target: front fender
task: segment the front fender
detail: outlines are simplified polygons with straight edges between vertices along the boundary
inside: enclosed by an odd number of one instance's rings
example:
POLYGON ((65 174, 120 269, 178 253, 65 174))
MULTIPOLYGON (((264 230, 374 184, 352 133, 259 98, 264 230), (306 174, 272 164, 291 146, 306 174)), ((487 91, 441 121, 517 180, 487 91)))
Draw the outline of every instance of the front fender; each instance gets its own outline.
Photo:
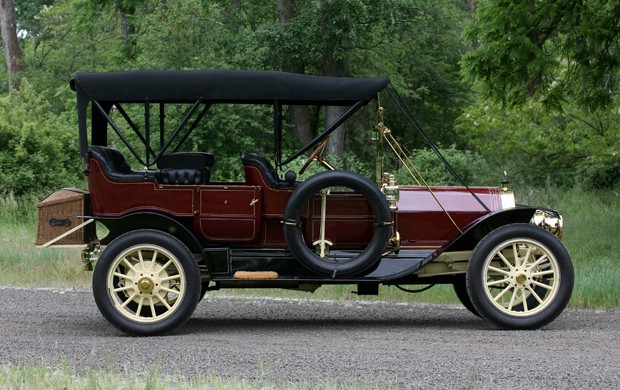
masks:
POLYGON ((473 250, 479 241, 492 231, 502 226, 515 223, 530 223, 534 215, 539 209, 534 207, 526 206, 519 206, 514 208, 503 210, 485 215, 470 224, 462 234, 436 252, 436 255, 448 251, 462 251, 473 250))

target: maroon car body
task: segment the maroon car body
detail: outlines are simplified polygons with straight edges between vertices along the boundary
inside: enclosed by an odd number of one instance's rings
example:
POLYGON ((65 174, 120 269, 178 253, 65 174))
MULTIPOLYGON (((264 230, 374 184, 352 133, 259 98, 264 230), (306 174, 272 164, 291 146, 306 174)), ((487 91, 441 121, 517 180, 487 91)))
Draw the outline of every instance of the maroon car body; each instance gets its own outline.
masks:
MULTIPOLYGON (((92 285, 99 310, 115 327, 134 335, 164 334, 180 326, 191 314, 200 299, 207 291, 222 288, 276 287, 311 291, 325 284, 355 284, 358 294, 377 294, 381 285, 452 284, 460 300, 474 314, 483 316, 502 327, 522 329, 537 328, 553 320, 565 308, 572 290, 572 266, 568 254, 560 242, 562 218, 556 211, 516 205, 508 188, 401 186, 386 172, 377 184, 360 175, 345 171, 326 171, 299 182, 292 171, 282 175, 280 167, 298 158, 306 158, 306 153, 321 143, 341 124, 391 86, 386 78, 359 79, 324 77, 273 72, 216 70, 212 71, 141 71, 110 73, 77 73, 71 85, 77 94, 80 147, 89 190, 85 219, 98 221, 107 228, 107 236, 86 242, 83 259, 87 267, 96 262, 92 285), (233 103, 271 105, 274 113, 274 154, 272 160, 249 152, 241 158, 245 179, 241 182, 216 182, 209 179, 214 156, 206 151, 183 150, 184 142, 213 105, 233 103), (285 159, 282 152, 282 108, 290 105, 346 106, 345 113, 305 146, 285 159), (164 135, 165 105, 184 105, 189 108, 174 132, 164 135), (109 134, 120 140, 143 169, 133 169, 119 150, 109 147, 109 134), (143 106, 145 122, 142 129, 128 115, 127 105, 143 106), (112 118, 112 111, 124 118, 133 133, 129 138, 112 118), (159 107, 160 126, 150 124, 152 106, 159 107)), ((389 131, 381 122, 380 135, 391 142, 389 131)))

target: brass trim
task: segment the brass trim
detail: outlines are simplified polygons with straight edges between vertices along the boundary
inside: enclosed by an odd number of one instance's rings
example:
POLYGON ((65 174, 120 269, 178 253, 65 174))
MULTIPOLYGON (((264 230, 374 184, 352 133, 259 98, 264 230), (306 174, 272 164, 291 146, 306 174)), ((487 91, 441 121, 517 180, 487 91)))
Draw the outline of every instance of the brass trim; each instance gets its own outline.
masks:
POLYGON ((555 236, 562 241, 563 235, 563 217, 558 213, 553 213, 549 211, 545 210, 537 209, 530 221, 530 224, 537 226, 549 232, 555 236))

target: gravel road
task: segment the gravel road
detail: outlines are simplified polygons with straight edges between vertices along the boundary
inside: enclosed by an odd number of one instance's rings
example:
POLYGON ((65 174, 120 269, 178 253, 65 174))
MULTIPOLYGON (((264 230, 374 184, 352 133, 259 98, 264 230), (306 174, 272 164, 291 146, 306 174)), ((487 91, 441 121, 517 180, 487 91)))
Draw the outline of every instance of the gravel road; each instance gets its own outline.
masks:
POLYGON ((411 303, 347 302, 216 296, 204 298, 189 322, 171 336, 139 338, 125 336, 106 322, 97 310, 91 292, 86 290, 69 290, 0 288, 0 364, 14 363, 55 367, 64 364, 77 370, 102 369, 128 373, 144 373, 156 366, 163 375, 188 378, 210 373, 228 377, 264 380, 278 384, 299 383, 314 385, 355 385, 372 388, 518 388, 529 389, 620 388, 620 311, 567 310, 556 321, 539 331, 500 331, 458 306, 411 303))

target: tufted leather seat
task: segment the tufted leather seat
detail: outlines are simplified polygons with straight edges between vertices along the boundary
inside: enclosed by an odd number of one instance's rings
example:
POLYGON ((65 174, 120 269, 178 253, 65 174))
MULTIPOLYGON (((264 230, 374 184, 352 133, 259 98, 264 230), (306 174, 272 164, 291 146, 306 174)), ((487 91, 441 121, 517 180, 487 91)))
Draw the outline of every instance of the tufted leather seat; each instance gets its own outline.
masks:
POLYGON ((161 156, 157 162, 157 166, 160 170, 160 181, 164 184, 176 184, 197 185, 210 183, 210 168, 214 163, 214 157, 211 153, 197 152, 179 152, 161 156))
POLYGON ((104 172, 107 177, 113 180, 120 181, 137 181, 154 180, 156 176, 156 172, 152 170, 143 171, 133 170, 119 150, 105 146, 99 145, 94 145, 90 147, 90 156, 98 161, 104 172))
POLYGON ((209 170, 185 169, 175 169, 171 168, 161 170, 160 175, 160 180, 162 184, 173 184, 196 185, 205 184, 209 182, 209 170))
POLYGON ((201 169, 205 167, 209 168, 213 166, 215 161, 214 157, 211 153, 199 152, 177 152, 174 153, 163 155, 157 160, 157 166, 159 169, 172 168, 180 168, 178 169, 186 168, 201 169))
POLYGON ((268 160, 264 157, 260 155, 253 153, 246 153, 242 158, 242 162, 244 166, 248 165, 257 167, 262 173, 265 180, 269 186, 277 188, 289 185, 284 181, 280 180, 276 171, 268 160))

